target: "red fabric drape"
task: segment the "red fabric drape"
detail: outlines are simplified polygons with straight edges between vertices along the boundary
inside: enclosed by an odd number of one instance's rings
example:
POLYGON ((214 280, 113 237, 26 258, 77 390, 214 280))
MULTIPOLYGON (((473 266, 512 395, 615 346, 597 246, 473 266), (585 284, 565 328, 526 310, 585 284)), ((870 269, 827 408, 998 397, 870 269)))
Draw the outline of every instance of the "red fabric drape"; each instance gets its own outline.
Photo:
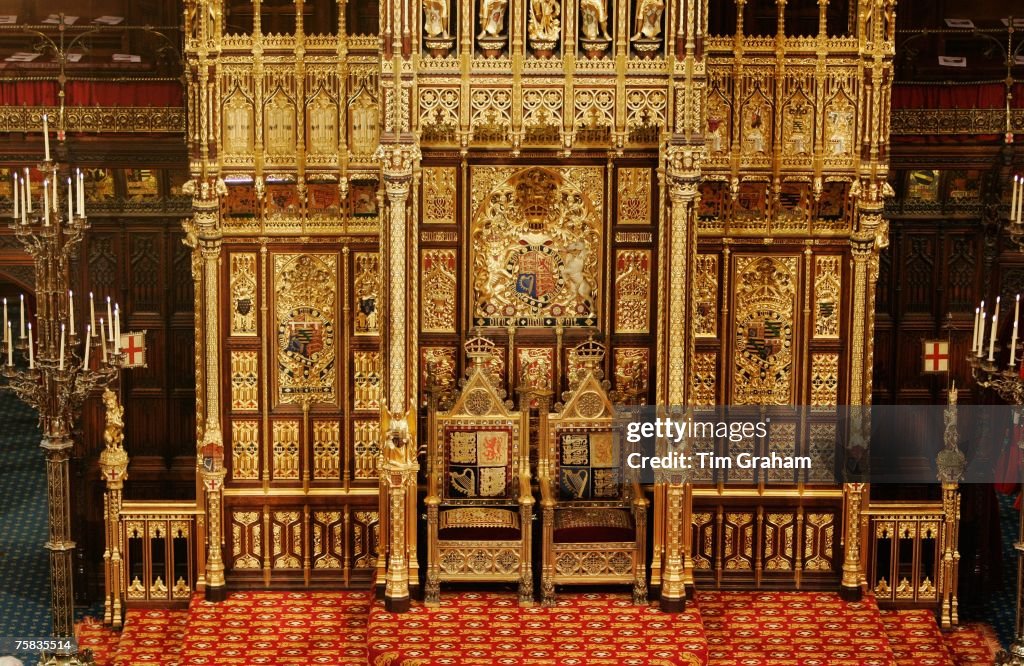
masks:
POLYGON ((66 86, 66 103, 70 106, 100 106, 109 107, 113 106, 130 107, 179 107, 184 105, 181 85, 177 82, 157 81, 151 82, 143 81, 121 82, 83 82, 69 81, 66 86))
POLYGON ((55 106, 58 102, 58 84, 54 81, 7 81, 0 81, 0 105, 7 106, 55 106))
MULTIPOLYGON (((925 85, 896 85, 892 89, 892 108, 897 109, 974 109, 1005 108, 1006 96, 1005 84, 984 84, 963 86, 925 85)), ((1014 99, 1016 107, 1019 100, 1014 99)))

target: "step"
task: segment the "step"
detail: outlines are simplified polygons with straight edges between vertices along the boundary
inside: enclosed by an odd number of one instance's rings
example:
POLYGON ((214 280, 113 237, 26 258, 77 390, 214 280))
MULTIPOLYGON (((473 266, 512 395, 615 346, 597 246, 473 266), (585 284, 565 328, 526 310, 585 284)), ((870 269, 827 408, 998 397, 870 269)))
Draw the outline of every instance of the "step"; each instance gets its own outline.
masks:
POLYGON ((881 614, 890 646, 900 666, 955 666, 952 655, 947 647, 944 637, 936 623, 934 612, 923 609, 912 610, 882 610, 881 614))

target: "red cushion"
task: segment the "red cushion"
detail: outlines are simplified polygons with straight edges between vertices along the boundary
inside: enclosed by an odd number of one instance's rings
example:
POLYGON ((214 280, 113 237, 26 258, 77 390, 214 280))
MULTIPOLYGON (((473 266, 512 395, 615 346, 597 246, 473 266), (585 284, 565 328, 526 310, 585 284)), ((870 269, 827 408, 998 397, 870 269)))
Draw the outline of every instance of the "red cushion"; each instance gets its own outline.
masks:
POLYGON ((555 543, 598 543, 629 542, 635 540, 635 531, 629 510, 609 508, 583 508, 581 509, 564 509, 556 511, 553 539, 555 543))
POLYGON ((463 541, 470 540, 493 541, 511 541, 520 539, 520 529, 511 527, 483 527, 467 526, 465 527, 449 527, 438 530, 438 539, 445 541, 463 541))

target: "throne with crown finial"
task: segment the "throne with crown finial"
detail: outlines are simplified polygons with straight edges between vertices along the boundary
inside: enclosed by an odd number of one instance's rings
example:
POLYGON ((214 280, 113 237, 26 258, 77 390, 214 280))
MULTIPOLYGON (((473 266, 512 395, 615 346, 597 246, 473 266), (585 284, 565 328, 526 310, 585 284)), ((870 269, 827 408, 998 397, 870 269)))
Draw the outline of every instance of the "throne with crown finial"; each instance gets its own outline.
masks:
POLYGON ((545 605, 553 604, 556 585, 632 584, 634 602, 640 604, 647 601, 646 536, 647 500, 640 487, 636 472, 625 464, 629 445, 614 426, 615 411, 601 367, 607 348, 596 341, 589 340, 572 349, 578 368, 570 379, 570 388, 554 414, 541 413, 540 424, 541 453, 538 471, 541 500, 543 547, 541 598, 545 605))
POLYGON ((426 497, 428 554, 425 600, 428 605, 439 604, 440 584, 448 582, 517 582, 521 606, 532 603, 531 523, 534 500, 531 491, 528 440, 522 435, 529 432, 528 413, 511 412, 511 404, 493 380, 490 362, 494 354, 494 342, 475 335, 464 344, 470 366, 451 407, 446 411, 428 412, 428 492, 426 497))

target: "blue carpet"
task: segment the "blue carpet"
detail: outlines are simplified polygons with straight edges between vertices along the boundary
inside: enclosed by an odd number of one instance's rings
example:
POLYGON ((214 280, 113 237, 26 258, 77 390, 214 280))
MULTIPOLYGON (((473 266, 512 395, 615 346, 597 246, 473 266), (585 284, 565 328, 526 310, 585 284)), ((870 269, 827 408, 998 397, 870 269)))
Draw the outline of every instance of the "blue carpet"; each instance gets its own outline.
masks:
POLYGON ((1017 555, 1013 544, 1018 539, 1019 523, 1019 515, 1014 506, 1015 496, 998 493, 1003 565, 1003 587, 992 596, 991 601, 986 605, 984 621, 993 626, 1003 646, 1007 648, 1013 640, 1016 606, 1015 596, 1017 577, 1017 555))
POLYGON ((43 452, 39 447, 40 439, 36 413, 4 389, 0 394, 0 496, 0 579, 0 637, 48 637, 52 632, 49 596, 48 559, 44 546, 47 536, 47 509, 45 467, 43 452))

